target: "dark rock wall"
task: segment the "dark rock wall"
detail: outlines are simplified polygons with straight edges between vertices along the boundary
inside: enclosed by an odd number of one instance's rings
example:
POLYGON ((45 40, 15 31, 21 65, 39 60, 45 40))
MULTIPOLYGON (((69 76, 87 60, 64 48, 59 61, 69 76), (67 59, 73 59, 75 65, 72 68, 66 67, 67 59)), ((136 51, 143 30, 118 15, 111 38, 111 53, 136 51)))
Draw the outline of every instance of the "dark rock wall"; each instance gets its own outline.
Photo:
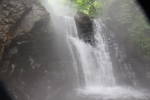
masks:
POLYGON ((8 47, 12 40, 13 39, 18 35, 24 32, 29 32, 34 25, 35 22, 44 18, 48 16, 49 15, 41 5, 36 2, 36 4, 34 1, 30 0, 2 0, 0 4, 0 37, 0 60, 1 60, 3 52, 4 52, 5 47, 8 47))
MULTIPOLYGON (((76 79, 75 73, 73 69, 72 62, 72 58, 70 54, 69 48, 67 48, 67 43, 64 43, 65 39, 66 38, 62 39, 62 37, 58 38, 55 33, 54 26, 49 14, 44 7, 40 5, 37 1, 31 0, 4 0, 0 2, 0 28, 0 43, 0 59, 1 57, 0 66, 0 78, 5 84, 14 100, 65 100, 66 94, 69 95, 70 92, 76 84, 76 79)), ((59 30, 61 29, 56 29, 59 30)))
POLYGON ((46 87, 39 86, 42 85, 38 83, 41 83, 43 79, 44 80, 46 76, 51 77, 56 76, 48 73, 47 67, 51 65, 49 61, 51 57, 54 57, 51 49, 54 45, 53 46, 52 41, 54 41, 54 33, 52 21, 51 21, 49 13, 45 10, 45 8, 36 1, 32 0, 3 0, 1 1, 0 2, 0 79, 4 81, 11 94, 13 99, 16 100, 42 100, 42 99, 47 97, 47 93, 51 89, 48 78, 45 79, 48 80, 42 83, 46 87), (45 77, 42 76, 45 75, 45 77))
MULTIPOLYGON (((13 98, 17 100, 65 100, 65 94, 69 95, 69 91, 76 85, 76 78, 75 73, 73 70, 71 57, 69 53, 69 49, 62 43, 61 39, 56 39, 55 32, 53 28, 53 24, 50 17, 49 13, 37 2, 33 0, 1 0, 0 3, 0 79, 4 81, 8 87, 13 98)), ((137 81, 141 79, 141 83, 148 87, 150 82, 150 72, 149 68, 150 64, 148 59, 137 59, 140 57, 135 55, 133 47, 135 46, 129 45, 128 36, 120 36, 118 35, 121 31, 114 26, 115 22, 110 22, 106 22, 106 26, 110 26, 108 29, 108 33, 111 33, 110 30, 117 34, 113 36, 110 34, 109 38, 111 38, 110 45, 111 50, 118 48, 122 48, 120 50, 112 52, 111 56, 114 56, 113 64, 117 66, 115 72, 116 76, 123 79, 124 76, 120 76, 120 72, 123 75, 132 74, 126 77, 131 77, 129 81, 131 80, 130 84, 136 85, 137 83, 132 76, 137 76, 137 81), (126 70, 126 63, 128 66, 132 65, 132 72, 128 73, 126 70), (115 52, 119 56, 115 57, 115 52), (115 45, 116 41, 118 44, 118 46, 115 45)), ((93 45, 94 43, 94 34, 92 24, 92 20, 85 14, 81 12, 77 12, 74 18, 75 18, 76 23, 79 35, 79 38, 83 39, 84 41, 93 45)), ((129 78, 126 80, 122 80, 123 84, 125 81, 126 83, 129 78)))
POLYGON ((92 23, 92 19, 90 18, 89 17, 89 16, 83 13, 78 11, 74 17, 75 18, 76 26, 77 26, 78 34, 79 38, 83 39, 84 41, 93 45, 94 43, 94 39, 93 35, 94 35, 92 23))
MULTIPOLYGON (((48 62, 49 59, 45 56, 45 52, 46 54, 50 48, 48 50, 47 46, 53 41, 51 31, 50 33, 47 21, 42 20, 37 22, 36 22, 34 26, 31 30, 31 31, 22 35, 18 36, 15 39, 14 38, 9 46, 10 47, 5 48, 5 50, 3 54, 3 59, 2 59, 0 64, 1 68, 1 72, 0 75, 1 79, 5 82, 8 87, 13 98, 19 100, 28 100, 33 99, 35 94, 33 94, 37 92, 34 91, 38 91, 39 83, 43 80, 43 74, 46 73, 45 62, 48 62), (47 60, 47 61, 44 60, 48 59, 47 60)), ((40 95, 39 100, 43 98, 46 94, 47 89, 44 90, 39 91, 38 93, 44 92, 44 93, 45 94, 41 96, 40 95)), ((45 84, 47 84, 46 81, 45 84)), ((43 86, 39 87, 42 88, 42 87, 43 86)))

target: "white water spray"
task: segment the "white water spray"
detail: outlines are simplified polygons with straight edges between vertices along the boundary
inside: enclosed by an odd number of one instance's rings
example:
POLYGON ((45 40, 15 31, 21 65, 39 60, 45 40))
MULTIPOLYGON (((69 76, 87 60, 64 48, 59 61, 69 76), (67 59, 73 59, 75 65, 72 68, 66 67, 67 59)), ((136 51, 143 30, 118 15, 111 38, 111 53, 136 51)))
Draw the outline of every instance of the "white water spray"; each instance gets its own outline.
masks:
MULTIPOLYGON (((115 82, 115 78, 113 74, 113 67, 111 63, 107 42, 105 35, 103 31, 103 24, 101 20, 95 20, 93 21, 93 25, 95 36, 94 35, 95 41, 95 46, 91 46, 91 45, 84 42, 83 40, 79 39, 76 27, 74 18, 70 17, 62 17, 64 21, 57 20, 57 18, 53 18, 54 22, 55 21, 57 28, 55 28, 61 30, 58 32, 58 36, 60 35, 64 35, 64 37, 66 37, 68 45, 70 49, 73 60, 73 66, 76 72, 77 80, 80 84, 81 79, 79 78, 82 71, 82 74, 84 78, 85 84, 83 89, 79 86, 77 90, 79 94, 87 98, 86 100, 150 100, 148 99, 147 98, 147 93, 146 93, 141 90, 137 90, 130 88, 118 86, 115 82), (59 33, 60 31, 64 31, 67 34, 63 34, 59 33), (58 26, 62 26, 63 27, 58 27, 58 26), (80 71, 78 70, 83 70, 81 71, 80 71)), ((49 6, 50 4, 53 9, 53 13, 54 12, 58 15, 68 15, 68 9, 70 10, 69 6, 62 9, 61 10, 62 5, 57 1, 59 0, 47 0, 48 2, 43 3, 46 7, 50 13, 52 9, 49 6)))
POLYGON ((45 6, 46 10, 50 13, 54 13, 59 16, 74 16, 74 14, 78 11, 74 8, 76 8, 71 2, 70 0, 67 1, 63 0, 41 0, 41 3, 45 6))
POLYGON ((95 38, 96 44, 95 42, 95 47, 93 47, 89 44, 88 44, 83 41, 79 39, 77 35, 75 36, 73 36, 73 34, 68 35, 71 37, 69 37, 72 43, 75 47, 78 54, 78 58, 81 64, 85 81, 86 88, 87 87, 95 87, 108 86, 112 86, 116 83, 115 82, 112 70, 112 65, 111 63, 109 54, 106 41, 105 40, 105 36, 101 34, 101 28, 100 21, 98 21, 94 20, 94 26, 95 38))
POLYGON ((136 90, 130 87, 117 86, 117 85, 115 82, 115 78, 113 74, 113 67, 111 63, 108 47, 107 42, 107 40, 103 31, 103 26, 104 26, 101 20, 93 20, 93 25, 95 36, 94 35, 95 41, 95 45, 94 47, 89 44, 84 42, 83 40, 79 39, 77 31, 75 24, 74 19, 70 17, 65 17, 66 23, 66 29, 68 45, 69 45, 74 62, 74 64, 73 64, 76 71, 78 77, 79 77, 81 73, 79 71, 78 73, 78 68, 81 67, 82 67, 85 83, 85 84, 84 88, 81 88, 77 89, 78 93, 86 98, 91 98, 91 100, 148 100, 147 96, 149 95, 143 90, 136 90), (77 57, 74 56, 77 55, 77 57), (78 62, 77 60, 78 58, 78 62))

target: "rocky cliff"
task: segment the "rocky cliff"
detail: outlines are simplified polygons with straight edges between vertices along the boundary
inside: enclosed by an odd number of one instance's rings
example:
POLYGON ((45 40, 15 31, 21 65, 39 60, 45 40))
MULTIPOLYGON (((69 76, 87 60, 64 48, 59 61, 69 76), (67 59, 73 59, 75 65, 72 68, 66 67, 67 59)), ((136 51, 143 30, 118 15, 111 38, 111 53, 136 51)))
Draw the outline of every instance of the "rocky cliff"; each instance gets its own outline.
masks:
POLYGON ((20 0, 2 0, 0 3, 0 37, 0 61, 3 56, 4 49, 10 45, 13 39, 14 39, 19 35, 25 34, 29 32, 34 26, 36 22, 40 21, 45 19, 50 20, 49 15, 45 10, 38 2, 31 0, 24 0, 26 1, 20 0))
POLYGON ((72 61, 68 47, 67 49, 67 44, 64 43, 65 39, 60 38, 56 36, 50 14, 48 13, 42 5, 35 0, 2 0, 0 3, 0 43, 0 51, 1 56, 0 67, 0 78, 5 84, 14 100, 59 100, 66 97, 61 93, 68 94, 71 89, 75 86, 76 81, 74 73, 75 73, 72 66, 72 61))
MULTIPOLYGON (((0 79, 5 82, 14 100, 63 100, 64 96, 70 96, 70 91, 76 83, 75 74, 74 70, 72 66, 72 58, 69 53, 70 53, 69 49, 67 48, 67 44, 64 44, 65 38, 64 40, 60 37, 54 36, 56 35, 53 27, 53 23, 49 14, 42 5, 40 5, 37 1, 33 0, 0 0, 0 79)), ((128 57, 121 52, 127 52, 122 50, 116 50, 115 52, 118 56, 111 60, 115 62, 116 67, 119 62, 115 75, 120 77, 118 73, 129 74, 125 69, 127 65, 130 61, 133 66, 133 72, 131 76, 136 75, 139 79, 136 80, 142 79, 143 84, 148 87, 150 82, 149 60, 145 60, 141 63, 140 59, 138 60, 133 57, 128 57)), ((79 37, 85 41, 93 45, 94 44, 93 35, 94 35, 92 25, 92 20, 86 15, 81 12, 77 12, 75 16, 76 25, 78 29, 79 37)), ((118 38, 122 41, 121 37, 115 38, 113 35, 108 38, 113 38, 109 41, 112 49, 120 48, 117 46, 115 46, 114 41, 118 42, 118 38)), ((124 39, 119 46, 127 47, 123 45, 126 40, 124 39)), ((107 30, 113 30, 109 33, 115 32, 112 28, 107 30)), ((135 84, 139 82, 137 82, 130 80, 133 82, 129 82, 135 84)), ((61 33, 62 33, 60 29, 56 29, 61 33)), ((123 82, 127 82, 124 79, 123 82)), ((111 24, 109 23, 105 25, 111 24)))
MULTIPOLYGON (((4 81, 6 84, 10 92, 11 95, 12 93, 12 98, 19 100, 29 100, 33 99, 33 95, 35 90, 33 89, 36 84, 38 84, 37 81, 33 81, 33 79, 38 80, 40 74, 40 72, 42 77, 43 73, 39 71, 42 71, 42 69, 36 70, 33 69, 40 68, 41 64, 43 64, 46 59, 45 54, 42 52, 48 52, 47 46, 53 41, 54 31, 53 32, 53 27, 49 13, 48 13, 42 5, 35 0, 1 0, 0 3, 0 79, 4 81)), ((40 96, 39 100, 42 100, 42 96, 40 96)), ((47 71, 43 69, 45 74, 47 71)))
POLYGON ((79 11, 78 11, 75 16, 74 16, 77 28, 78 32, 78 34, 79 38, 84 40, 84 41, 93 45, 94 43, 94 34, 93 30, 92 19, 87 15, 79 11))

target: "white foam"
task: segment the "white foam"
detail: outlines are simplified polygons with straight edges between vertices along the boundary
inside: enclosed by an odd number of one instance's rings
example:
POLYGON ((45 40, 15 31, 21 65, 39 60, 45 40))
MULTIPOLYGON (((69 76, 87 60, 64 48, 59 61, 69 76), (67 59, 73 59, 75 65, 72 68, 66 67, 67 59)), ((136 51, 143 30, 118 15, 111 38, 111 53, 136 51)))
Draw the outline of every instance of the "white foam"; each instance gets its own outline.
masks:
POLYGON ((148 92, 145 90, 140 90, 134 89, 130 87, 95 87, 91 86, 93 87, 87 87, 83 89, 77 89, 77 93, 78 91, 79 95, 86 96, 94 98, 101 98, 103 100, 150 100, 148 99, 149 97, 148 92))

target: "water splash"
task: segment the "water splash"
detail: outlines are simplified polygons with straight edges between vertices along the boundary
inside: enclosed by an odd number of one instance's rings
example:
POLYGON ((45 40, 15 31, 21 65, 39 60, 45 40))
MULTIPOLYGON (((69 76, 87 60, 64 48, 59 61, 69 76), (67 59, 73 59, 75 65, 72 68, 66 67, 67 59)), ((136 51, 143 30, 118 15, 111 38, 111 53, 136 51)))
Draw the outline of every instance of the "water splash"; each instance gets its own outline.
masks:
MULTIPOLYGON (((80 75, 82 71, 83 73, 83 74, 85 82, 85 86, 81 88, 81 87, 77 89, 78 94, 79 97, 83 97, 83 100, 149 100, 148 91, 146 94, 145 90, 136 90, 130 87, 125 87, 117 86, 117 84, 115 82, 115 78, 113 74, 113 67, 111 62, 108 48, 107 41, 105 34, 103 31, 103 28, 104 26, 101 20, 93 20, 93 25, 95 36, 94 35, 95 41, 95 46, 91 46, 90 44, 84 42, 83 40, 79 39, 75 23, 73 18, 69 17, 64 17, 65 19, 66 25, 67 41, 74 61, 74 65, 73 63, 78 78, 80 75), (81 69, 83 70, 79 72, 79 67, 83 68, 81 69)), ((77 80, 80 81, 80 79, 77 80)))
POLYGON ((100 88, 94 87, 89 87, 82 89, 78 89, 77 91, 79 96, 83 98, 90 98, 90 100, 149 100, 149 96, 148 91, 142 90, 140 89, 139 91, 138 89, 136 90, 130 87, 122 87, 117 86, 113 87, 98 87, 100 88))
POLYGON ((69 37, 76 50, 78 54, 78 58, 81 64, 85 81, 85 84, 87 87, 92 86, 111 86, 115 84, 114 78, 112 70, 112 65, 110 59, 106 41, 105 40, 105 36, 101 34, 101 27, 99 22, 95 20, 94 21, 95 42, 95 47, 94 47, 89 44, 88 44, 81 40, 76 36, 75 37, 71 35, 69 37))

